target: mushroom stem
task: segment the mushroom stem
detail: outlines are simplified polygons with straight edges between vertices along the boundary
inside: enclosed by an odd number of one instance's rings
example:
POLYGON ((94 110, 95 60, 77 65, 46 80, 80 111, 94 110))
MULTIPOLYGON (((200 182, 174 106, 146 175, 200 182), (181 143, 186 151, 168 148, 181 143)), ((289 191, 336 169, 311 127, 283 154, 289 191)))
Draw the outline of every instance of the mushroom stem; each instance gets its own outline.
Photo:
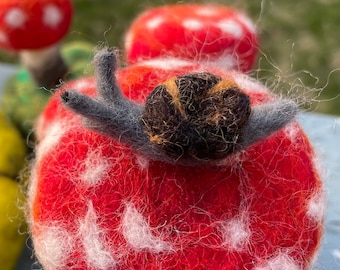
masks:
POLYGON ((48 89, 54 88, 56 85, 60 84, 60 82, 65 76, 68 70, 68 68, 61 55, 59 46, 58 44, 50 47, 38 50, 24 50, 20 51, 20 58, 22 63, 29 71, 32 77, 36 83, 38 87, 44 87, 48 89))

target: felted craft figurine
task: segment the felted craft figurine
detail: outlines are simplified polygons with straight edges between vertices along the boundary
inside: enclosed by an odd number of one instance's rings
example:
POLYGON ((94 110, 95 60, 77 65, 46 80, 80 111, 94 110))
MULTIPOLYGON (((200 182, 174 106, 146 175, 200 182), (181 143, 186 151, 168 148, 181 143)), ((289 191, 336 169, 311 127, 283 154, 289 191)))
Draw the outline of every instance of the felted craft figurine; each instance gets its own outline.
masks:
MULTIPOLYGON (((30 181, 28 204, 30 229, 36 254, 44 269, 227 269, 286 270, 309 269, 314 261, 322 234, 323 214, 323 188, 315 164, 316 157, 308 139, 294 119, 298 109, 294 102, 274 96, 262 85, 240 71, 246 70, 252 62, 244 48, 238 53, 238 42, 218 42, 219 38, 242 37, 247 32, 256 37, 253 26, 244 20, 244 16, 225 7, 210 5, 178 5, 152 9, 135 21, 144 20, 144 32, 153 42, 139 46, 143 40, 137 26, 133 24, 127 35, 127 57, 134 64, 119 70, 117 50, 104 48, 97 53, 94 59, 96 78, 84 78, 65 84, 51 99, 39 119, 36 128, 38 143, 30 181), (168 55, 162 48, 168 44, 157 35, 169 26, 175 26, 167 40, 196 40, 197 57, 184 53, 185 45, 172 44, 168 55), (230 69, 220 60, 232 58, 242 63, 250 63, 240 68, 230 69), (212 45, 216 39, 213 56, 203 49, 206 40, 212 45), (191 23, 183 23, 183 16, 176 17, 173 9, 185 15, 191 23), (159 10, 170 13, 169 17, 159 17, 159 10), (211 31, 201 31, 206 25, 211 31), (228 58, 226 52, 236 52, 228 58), (204 16, 204 22, 199 20, 199 16, 204 16), (211 24, 217 27, 213 32, 211 24), (177 17, 182 23, 172 19, 177 17)), ((257 50, 250 46, 253 55, 257 50)))

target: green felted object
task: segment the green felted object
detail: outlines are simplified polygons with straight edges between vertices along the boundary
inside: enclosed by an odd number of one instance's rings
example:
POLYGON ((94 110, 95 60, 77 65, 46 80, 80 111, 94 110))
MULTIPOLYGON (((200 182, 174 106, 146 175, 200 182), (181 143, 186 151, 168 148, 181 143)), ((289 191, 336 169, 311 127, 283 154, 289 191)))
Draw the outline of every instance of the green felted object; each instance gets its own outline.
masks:
MULTIPOLYGON (((54 89, 48 89, 36 86, 36 85, 28 71, 24 68, 20 68, 17 73, 8 80, 5 86, 3 96, 0 105, 11 120, 18 128, 25 138, 30 134, 35 120, 51 95, 54 89)), ((89 60, 92 59, 93 53, 93 47, 91 44, 84 42, 76 42, 65 45, 62 49, 62 55, 69 68, 69 70, 64 80, 71 80, 87 74, 91 74, 91 68, 88 67, 89 60)))

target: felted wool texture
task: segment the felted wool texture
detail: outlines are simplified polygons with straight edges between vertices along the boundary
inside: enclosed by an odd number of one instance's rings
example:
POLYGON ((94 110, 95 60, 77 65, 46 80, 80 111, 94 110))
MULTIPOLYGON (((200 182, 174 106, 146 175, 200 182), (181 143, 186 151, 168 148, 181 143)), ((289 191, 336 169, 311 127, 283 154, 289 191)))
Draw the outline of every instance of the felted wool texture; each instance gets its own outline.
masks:
POLYGON ((182 59, 187 59, 213 66, 219 66, 226 69, 236 69, 242 71, 249 71, 253 66, 258 50, 258 39, 256 29, 253 23, 247 16, 240 12, 229 7, 209 4, 181 4, 177 5, 169 5, 151 9, 143 13, 138 17, 134 21, 126 34, 124 43, 128 62, 133 63, 151 58, 168 57, 170 56, 182 59))
MULTIPOLYGON (((187 166, 152 160, 124 143, 86 128, 79 116, 68 110, 61 104, 60 96, 64 90, 73 89, 91 96, 97 96, 94 78, 85 78, 68 83, 53 97, 40 117, 37 129, 39 140, 36 150, 36 159, 32 167, 29 194, 29 221, 36 254, 45 269, 249 269, 309 269, 315 258, 322 234, 323 214, 323 193, 322 184, 315 165, 316 156, 306 136, 296 122, 289 123, 285 128, 213 165, 187 166)), ((117 76, 118 82, 125 96, 142 105, 154 87, 172 77, 199 71, 206 71, 234 81, 244 93, 249 95, 252 106, 274 102, 277 98, 268 92, 266 88, 244 74, 211 68, 174 59, 170 63, 159 59, 144 62, 119 70, 117 76)))
POLYGON ((62 38, 68 30, 70 25, 73 11, 72 3, 68 0, 43 1, 35 0, 26 1, 18 0, 2 0, 0 3, 0 29, 1 37, 0 41, 1 47, 10 50, 19 50, 23 48, 36 50, 47 47, 54 44, 62 38), (39 25, 39 29, 36 27, 39 25))

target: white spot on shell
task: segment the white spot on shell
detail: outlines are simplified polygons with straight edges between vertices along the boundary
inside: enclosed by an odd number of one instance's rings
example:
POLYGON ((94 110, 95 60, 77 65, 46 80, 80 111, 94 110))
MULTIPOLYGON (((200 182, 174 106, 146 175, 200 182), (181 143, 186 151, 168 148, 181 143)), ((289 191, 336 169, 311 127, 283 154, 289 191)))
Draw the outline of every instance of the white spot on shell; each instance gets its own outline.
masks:
POLYGON ((280 252, 278 255, 262 263, 254 269, 257 270, 300 270, 302 269, 299 264, 295 262, 293 258, 290 257, 287 253, 288 252, 280 252))
POLYGON ((194 63, 181 59, 173 58, 156 58, 145 61, 144 61, 140 64, 142 65, 169 70, 174 70, 178 68, 189 66, 190 66, 194 63))
POLYGON ((163 18, 159 16, 160 17, 155 17, 151 19, 146 22, 146 27, 150 29, 151 30, 158 28, 163 22, 164 20, 164 18, 163 18))
POLYGON ((109 168, 109 163, 106 159, 102 157, 99 151, 92 151, 94 152, 89 152, 84 162, 85 168, 85 169, 80 176, 81 181, 90 187, 94 187, 98 185, 104 180, 106 175, 109 168))
POLYGON ((199 30, 203 28, 203 23, 200 21, 196 19, 185 19, 182 23, 184 27, 190 30, 199 30))
POLYGON ((92 202, 89 202, 88 210, 83 220, 80 221, 79 232, 79 237, 82 241, 82 244, 85 250, 86 262, 89 268, 94 269, 106 270, 107 269, 113 269, 117 263, 110 252, 110 249, 105 239, 105 232, 101 229, 97 223, 98 221, 97 215, 93 207, 92 202))
POLYGON ((224 242, 223 245, 231 249, 238 251, 243 250, 249 242, 250 241, 251 233, 250 229, 247 223, 245 218, 240 217, 236 217, 236 218, 223 222, 223 224, 221 230, 224 242))
POLYGON ((224 19, 226 20, 222 20, 216 23, 216 26, 223 32, 228 33, 232 35, 236 38, 241 38, 243 35, 243 30, 241 26, 235 21, 230 19, 224 19))
POLYGON ((318 192, 320 193, 315 194, 313 198, 310 201, 308 205, 307 214, 310 218, 316 222, 320 223, 323 221, 325 214, 325 200, 324 195, 322 192, 318 192))
POLYGON ((43 19, 43 23, 47 26, 51 27, 52 28, 57 28, 63 19, 63 14, 61 10, 56 6, 52 4, 48 4, 44 9, 43 19))
POLYGON ((60 227, 52 225, 44 225, 34 224, 35 228, 33 228, 38 230, 34 235, 33 241, 35 250, 40 262, 44 265, 48 266, 48 269, 66 269, 66 262, 68 259, 70 253, 73 249, 73 242, 74 238, 64 229, 60 227))
POLYGON ((123 235, 128 244, 138 251, 147 250, 154 253, 167 252, 172 251, 171 245, 161 239, 153 234, 152 230, 146 220, 130 202, 126 206, 125 212, 122 219, 122 223, 123 235))
POLYGON ((11 8, 6 14, 4 18, 4 22, 9 26, 15 29, 18 28, 23 28, 25 23, 27 20, 27 16, 25 12, 22 9, 18 8, 11 8))

